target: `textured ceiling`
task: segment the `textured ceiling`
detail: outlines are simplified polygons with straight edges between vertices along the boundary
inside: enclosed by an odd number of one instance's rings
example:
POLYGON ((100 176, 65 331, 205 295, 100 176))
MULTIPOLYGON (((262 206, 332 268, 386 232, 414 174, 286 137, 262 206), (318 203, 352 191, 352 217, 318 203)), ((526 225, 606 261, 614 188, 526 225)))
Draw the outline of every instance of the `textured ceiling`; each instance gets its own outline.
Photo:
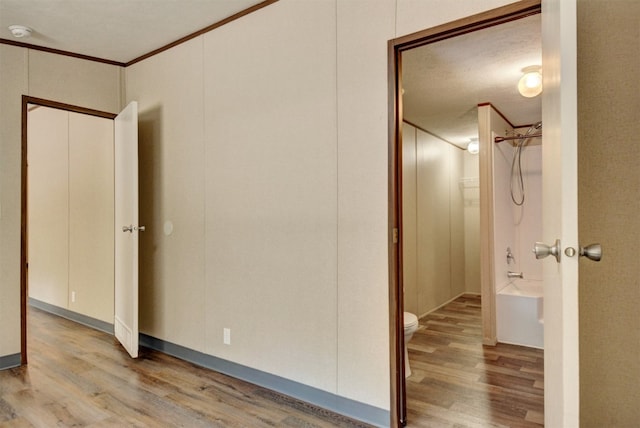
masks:
POLYGON ((263 0, 0 0, 0 38, 8 39, 45 47, 67 51, 123 63, 127 62, 200 30, 261 2, 263 0), (33 34, 30 38, 14 39, 7 27, 16 24, 33 28, 33 34))
POLYGON ((541 65, 541 14, 532 16, 420 47, 404 52, 402 57, 403 75, 403 111, 405 119, 450 142, 465 147, 470 138, 477 137, 477 104, 491 103, 515 125, 528 125, 541 120, 541 96, 526 99, 518 93, 517 84, 525 67, 533 65, 541 65))

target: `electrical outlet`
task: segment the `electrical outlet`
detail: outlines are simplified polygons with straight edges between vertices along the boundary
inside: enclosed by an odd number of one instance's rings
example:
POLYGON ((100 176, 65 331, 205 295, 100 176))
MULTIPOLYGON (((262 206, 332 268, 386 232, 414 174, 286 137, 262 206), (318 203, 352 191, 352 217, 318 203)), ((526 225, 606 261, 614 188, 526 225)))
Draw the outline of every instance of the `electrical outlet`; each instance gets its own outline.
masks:
POLYGON ((223 343, 227 345, 230 345, 231 339, 231 332, 230 328, 224 328, 223 331, 223 343))
POLYGON ((77 292, 73 291, 71 293, 71 302, 74 303, 75 303, 76 299, 76 293, 77 292))

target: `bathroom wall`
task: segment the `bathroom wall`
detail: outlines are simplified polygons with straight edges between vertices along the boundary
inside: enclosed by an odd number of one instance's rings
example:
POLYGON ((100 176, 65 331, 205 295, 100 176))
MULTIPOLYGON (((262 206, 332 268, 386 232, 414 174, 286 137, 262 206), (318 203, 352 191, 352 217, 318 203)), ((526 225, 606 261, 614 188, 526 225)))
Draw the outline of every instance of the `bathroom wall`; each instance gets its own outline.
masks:
MULTIPOLYGON (((541 240, 542 234, 542 142, 540 138, 530 139, 522 151, 521 160, 525 193, 525 200, 523 206, 519 207, 512 203, 512 213, 516 229, 514 246, 519 256, 518 261, 519 271, 523 271, 525 279, 543 281, 542 268, 542 263, 536 259, 532 251, 534 243, 541 240)), ((528 129, 515 129, 519 133, 525 134, 528 129)))
POLYGON ((417 223, 418 219, 417 204, 417 151, 416 146, 417 128, 403 122, 402 135, 402 225, 403 233, 402 240, 403 246, 402 250, 404 305, 405 311, 419 315, 418 294, 418 267, 417 244, 418 232, 417 223))
MULTIPOLYGON (((492 135, 482 136, 493 145, 493 182, 494 210, 493 214, 494 242, 494 260, 495 286, 498 290, 508 283, 507 271, 523 272, 525 279, 542 281, 542 265, 535 258, 531 250, 535 242, 539 240, 542 232, 541 213, 542 206, 541 201, 542 175, 541 150, 540 141, 533 140, 522 150, 521 161, 525 194, 524 206, 516 206, 511 199, 511 168, 515 149, 509 141, 493 144, 493 137, 509 134, 526 132, 526 129, 512 129, 508 122, 488 104, 479 108, 489 110, 488 114, 479 116, 481 120, 487 120, 486 129, 494 130, 492 135), (508 246, 516 261, 507 265, 506 254, 508 246)), ((518 201, 520 193, 516 191, 515 196, 518 201)))
POLYGON ((464 165, 463 169, 464 173, 460 183, 462 193, 464 208, 464 241, 465 263, 464 271, 465 273, 465 288, 467 292, 481 294, 480 249, 480 206, 479 183, 479 155, 463 151, 463 158, 464 165))
POLYGON ((45 107, 37 107, 28 113, 29 198, 28 225, 29 297, 109 323, 113 323, 114 291, 114 249, 113 128, 112 120, 45 107))
POLYGON ((463 189, 461 185, 464 169, 464 151, 453 146, 405 122, 403 126, 403 275, 405 294, 405 310, 422 316, 468 290, 465 284, 465 217, 463 189))

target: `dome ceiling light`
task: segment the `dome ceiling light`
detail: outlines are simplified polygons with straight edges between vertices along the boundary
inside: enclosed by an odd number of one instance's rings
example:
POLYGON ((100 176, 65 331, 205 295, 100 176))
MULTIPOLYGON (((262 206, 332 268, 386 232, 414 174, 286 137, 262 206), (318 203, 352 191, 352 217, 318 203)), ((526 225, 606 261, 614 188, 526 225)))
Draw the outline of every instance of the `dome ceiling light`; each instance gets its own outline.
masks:
POLYGON ((14 37, 19 38, 29 37, 32 33, 32 29, 28 27, 21 25, 12 25, 8 27, 14 37))
POLYGON ((470 154, 478 154, 479 152, 479 143, 478 138, 471 138, 467 146, 467 149, 470 154))
POLYGON ((525 97, 530 98, 534 97, 538 95, 542 92, 542 77, 541 66, 536 65, 532 66, 526 67, 522 70, 523 74, 518 83, 518 89, 521 95, 525 97))

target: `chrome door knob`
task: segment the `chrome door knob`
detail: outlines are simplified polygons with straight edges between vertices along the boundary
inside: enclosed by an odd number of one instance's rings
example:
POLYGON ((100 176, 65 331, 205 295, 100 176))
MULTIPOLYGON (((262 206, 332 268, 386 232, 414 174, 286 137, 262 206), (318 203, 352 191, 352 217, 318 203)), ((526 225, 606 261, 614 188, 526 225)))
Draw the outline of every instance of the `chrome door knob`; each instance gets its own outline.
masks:
POLYGON ((533 252, 537 259, 541 259, 551 255, 555 257, 557 262, 560 263, 561 253, 560 240, 556 239, 554 245, 550 246, 540 242, 536 242, 534 245, 533 252))
POLYGON ((599 243, 595 243, 589 245, 585 247, 580 247, 579 255, 587 258, 590 260, 597 262, 601 260, 602 256, 602 248, 599 243))

